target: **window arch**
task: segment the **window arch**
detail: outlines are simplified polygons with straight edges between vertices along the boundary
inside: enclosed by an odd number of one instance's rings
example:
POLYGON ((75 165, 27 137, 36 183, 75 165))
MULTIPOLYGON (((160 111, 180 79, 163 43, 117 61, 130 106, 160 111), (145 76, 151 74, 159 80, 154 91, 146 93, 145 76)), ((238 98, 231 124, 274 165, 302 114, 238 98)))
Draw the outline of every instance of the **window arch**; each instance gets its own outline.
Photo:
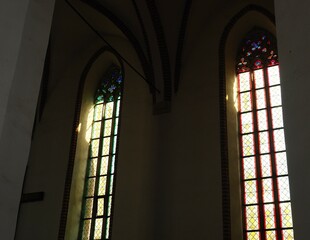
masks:
POLYGON ((120 109, 123 80, 122 74, 119 67, 112 65, 103 78, 95 94, 94 101, 94 105, 88 115, 86 137, 90 144, 89 147, 84 189, 80 227, 78 239, 110 239, 110 228, 112 220, 112 209, 114 193, 114 185, 115 167, 117 155, 117 150, 118 128, 120 109))
POLYGON ((272 35, 265 31, 260 29, 254 29, 247 34, 240 46, 236 65, 238 92, 238 109, 239 131, 240 150, 241 162, 240 167, 241 179, 244 239, 250 240, 273 239, 293 239, 293 228, 288 177, 282 108, 279 68, 276 41, 272 35))

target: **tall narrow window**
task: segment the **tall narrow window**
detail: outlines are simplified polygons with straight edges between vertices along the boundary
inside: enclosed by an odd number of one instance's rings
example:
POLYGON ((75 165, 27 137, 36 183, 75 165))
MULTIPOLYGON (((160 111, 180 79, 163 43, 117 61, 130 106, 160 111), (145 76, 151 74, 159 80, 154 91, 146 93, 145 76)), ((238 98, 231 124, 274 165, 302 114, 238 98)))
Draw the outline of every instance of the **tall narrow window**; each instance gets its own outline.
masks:
POLYGON ((90 239, 110 239, 110 227, 112 215, 111 215, 113 200, 113 183, 115 171, 116 151, 117 147, 118 129, 120 106, 122 87, 123 81, 121 73, 118 67, 111 67, 102 81, 101 85, 97 91, 94 102, 93 109, 89 112, 88 128, 88 132, 90 140, 90 145, 89 149, 83 200, 79 235, 79 239, 87 240, 90 239))
POLYGON ((244 228, 244 239, 251 240, 289 240, 294 239, 288 174, 283 120, 278 56, 275 39, 269 34, 261 30, 253 30, 246 37, 242 43, 239 52, 237 66, 236 65, 238 87, 239 123, 240 143, 242 192, 244 228))

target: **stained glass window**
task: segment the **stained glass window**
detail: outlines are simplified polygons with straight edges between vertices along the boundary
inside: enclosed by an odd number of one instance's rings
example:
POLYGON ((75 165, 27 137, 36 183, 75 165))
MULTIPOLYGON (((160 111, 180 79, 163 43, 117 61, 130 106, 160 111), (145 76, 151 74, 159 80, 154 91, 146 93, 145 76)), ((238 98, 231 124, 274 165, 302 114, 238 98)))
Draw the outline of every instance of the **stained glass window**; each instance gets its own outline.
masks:
POLYGON ((94 104, 91 114, 92 120, 91 127, 89 128, 90 134, 90 142, 85 182, 79 236, 79 240, 110 239, 110 230, 112 215, 112 209, 114 193, 114 187, 113 183, 115 174, 115 163, 117 146, 119 117, 122 87, 123 81, 122 75, 118 67, 112 66, 103 79, 95 95, 94 104))
POLYGON ((276 42, 272 35, 261 30, 252 30, 246 37, 242 43, 237 60, 236 68, 238 81, 239 121, 240 148, 241 162, 241 177, 243 213, 244 239, 251 240, 294 240, 288 173, 287 168, 285 139, 282 106, 279 66, 276 44, 276 42))

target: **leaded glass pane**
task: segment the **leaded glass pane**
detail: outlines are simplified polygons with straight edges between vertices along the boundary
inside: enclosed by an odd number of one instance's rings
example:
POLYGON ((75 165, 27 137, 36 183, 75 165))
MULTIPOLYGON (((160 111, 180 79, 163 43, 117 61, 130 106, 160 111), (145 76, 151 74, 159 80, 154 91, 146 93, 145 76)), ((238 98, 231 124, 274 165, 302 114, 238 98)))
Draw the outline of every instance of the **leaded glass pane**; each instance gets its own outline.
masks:
POLYGON ((82 240, 89 240, 90 238, 91 222, 91 220, 84 220, 83 223, 83 229, 82 236, 82 240))
POLYGON ((114 135, 117 135, 118 133, 118 126, 119 118, 115 118, 115 122, 114 131, 114 135))
POLYGON ((100 176, 101 175, 106 175, 108 170, 108 165, 109 157, 102 157, 101 160, 100 176))
POLYGON ((106 235, 105 233, 107 240, 109 238, 110 228, 110 217, 107 218, 106 229, 106 235))
POLYGON ((97 218, 95 221, 95 228, 94 235, 94 239, 99 240, 103 238, 101 238, 102 234, 102 227, 103 219, 101 218, 97 218))
POLYGON ((270 155, 268 154, 264 155, 262 155, 260 156, 261 166, 261 171, 262 177, 267 177, 271 176, 272 173, 271 168, 271 162, 270 155))
POLYGON ((88 172, 88 176, 91 177, 96 175, 97 169, 97 163, 98 159, 96 158, 92 158, 94 159, 90 159, 90 164, 88 172))
POLYGON ((118 117, 120 112, 120 100, 118 100, 116 104, 116 117, 118 117))
POLYGON ((286 150, 284 134, 284 130, 282 129, 278 129, 280 130, 274 130, 274 139, 275 151, 281 151, 286 150))
POLYGON ((278 84, 280 84, 279 67, 277 64, 276 66, 274 66, 267 68, 269 84, 270 86, 278 84))
POLYGON ((92 216, 93 202, 93 198, 86 198, 84 213, 84 218, 91 218, 92 216))
POLYGON ((86 196, 94 196, 95 184, 95 178, 88 178, 87 183, 87 192, 86 196))
POLYGON ((284 152, 280 152, 282 153, 276 153, 276 158, 277 174, 279 175, 283 175, 288 174, 287 166, 287 162, 286 153, 284 152))
POLYGON ((291 204, 289 203, 280 203, 281 219, 283 229, 284 228, 288 228, 293 227, 292 217, 291 204))
POLYGON ((256 90, 256 107, 257 109, 261 109, 266 108, 266 104, 265 89, 259 89, 261 90, 256 90))
POLYGON ((290 198, 289 181, 287 176, 283 177, 278 177, 278 183, 279 193, 279 197, 280 201, 289 201, 290 199, 290 198))
POLYGON ((247 113, 241 114, 241 125, 242 133, 248 133, 253 132, 253 122, 252 113, 250 112, 251 113, 247 113))
POLYGON ((268 127, 267 116, 266 110, 261 110, 257 112, 258 130, 260 131, 267 130, 268 127))
POLYGON ((256 173, 255 158, 253 157, 247 157, 249 158, 244 158, 243 161, 243 167, 244 179, 251 179, 256 177, 256 173))
POLYGON ((242 138, 242 144, 243 156, 247 156, 254 155, 254 147, 253 134, 246 134, 248 135, 243 135, 242 138))
POLYGON ((245 73, 240 73, 239 76, 239 82, 240 88, 240 92, 245 91, 251 90, 250 89, 250 73, 248 72, 243 72, 245 73))
POLYGON ((284 240, 294 240, 294 236, 293 229, 287 229, 282 231, 284 240))
POLYGON ((110 137, 107 137, 103 139, 102 150, 102 155, 108 155, 110 151, 110 137))
POLYGON ((91 145, 91 150, 90 148, 91 153, 91 157, 96 157, 98 156, 99 144, 99 139, 95 139, 97 140, 92 140, 91 145))
POLYGON ((270 103, 271 107, 283 105, 282 104, 281 91, 280 86, 276 86, 274 87, 270 87, 270 103))
POLYGON ((95 122, 93 123, 92 134, 92 138, 99 138, 100 136, 101 122, 95 122))
POLYGON ((276 231, 266 231, 266 240, 277 240, 276 235, 276 231))
POLYGON ((251 96, 249 92, 245 92, 247 93, 241 93, 240 96, 240 111, 242 112, 251 111, 252 109, 251 96))
POLYGON ((113 187, 114 179, 114 175, 111 175, 110 180, 110 186, 109 193, 112 194, 113 192, 113 187))
POLYGON ((258 69, 260 70, 255 70, 254 73, 255 86, 256 88, 260 88, 264 87, 264 82, 263 69, 258 69))
POLYGON ((246 181, 244 182, 245 194, 245 203, 248 204, 252 204, 257 203, 257 189, 256 180, 252 181, 246 181))
POLYGON ((106 180, 107 180, 106 176, 102 176, 104 177, 100 177, 99 182, 98 195, 100 196, 105 195, 106 187, 106 180))
POLYGON ((113 142, 114 140, 113 145, 113 149, 112 153, 115 154, 116 153, 117 143, 117 134, 115 137, 114 135, 113 142))
POLYGON ((97 205, 97 216, 102 216, 104 213, 104 198, 98 198, 97 205))
POLYGON ((260 132, 259 135, 259 139, 260 153, 268 153, 269 151, 269 133, 267 132, 260 132))
POLYGON ((260 233, 258 232, 247 232, 247 239, 250 240, 259 240, 260 238, 260 233))
POLYGON ((272 179, 270 178, 266 178, 268 179, 264 179, 262 180, 263 186, 263 199, 265 203, 268 202, 272 202, 274 198, 273 196, 273 192, 272 179))
POLYGON ((108 214, 106 215, 110 216, 111 215, 112 201, 112 196, 109 196, 108 210, 108 214))
POLYGON ((258 208, 258 207, 254 205, 251 206, 247 206, 245 207, 246 211, 246 220, 247 230, 258 230, 259 228, 258 208))
POLYGON ((111 168, 110 172, 111 170, 111 174, 114 174, 115 168, 115 155, 113 155, 112 157, 111 168))
POLYGON ((104 137, 112 135, 111 134, 112 120, 113 119, 108 119, 110 120, 106 120, 104 123, 104 137))
POLYGON ((283 118, 282 107, 271 108, 272 114, 272 120, 273 128, 279 128, 283 127, 283 118))
POLYGON ((101 120, 102 116, 103 106, 103 104, 99 104, 95 106, 94 115, 94 121, 96 121, 101 120))
POLYGON ((266 229, 270 229, 275 228, 275 209, 274 204, 266 204, 264 205, 265 215, 265 223, 266 229))
POLYGON ((105 109, 105 119, 110 118, 112 118, 113 114, 113 112, 114 102, 109 102, 104 106, 106 106, 105 109))

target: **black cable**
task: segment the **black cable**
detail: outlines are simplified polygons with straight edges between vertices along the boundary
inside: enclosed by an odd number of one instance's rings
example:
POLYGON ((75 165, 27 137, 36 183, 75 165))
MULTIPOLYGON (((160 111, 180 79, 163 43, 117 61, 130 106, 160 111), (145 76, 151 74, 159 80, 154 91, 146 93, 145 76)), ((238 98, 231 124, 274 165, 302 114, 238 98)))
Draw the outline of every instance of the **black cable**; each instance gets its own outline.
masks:
POLYGON ((91 30, 115 52, 127 65, 143 79, 145 80, 145 82, 153 88, 159 93, 161 92, 150 82, 133 66, 112 46, 108 41, 104 39, 101 35, 82 15, 69 1, 70 0, 65 0, 65 1, 76 14, 82 19, 91 30))

